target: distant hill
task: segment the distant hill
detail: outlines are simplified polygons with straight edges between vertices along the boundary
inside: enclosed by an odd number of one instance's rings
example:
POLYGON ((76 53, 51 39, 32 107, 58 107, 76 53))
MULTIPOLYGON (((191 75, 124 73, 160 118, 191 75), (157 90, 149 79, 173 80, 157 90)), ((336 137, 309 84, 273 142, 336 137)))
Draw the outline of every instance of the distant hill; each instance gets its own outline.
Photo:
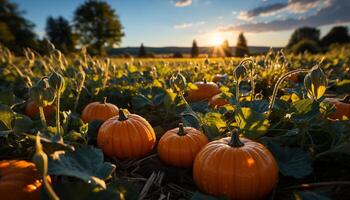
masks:
MULTIPOLYGON (((180 53, 186 55, 186 54, 190 54, 191 50, 191 47, 145 47, 148 53, 159 54, 169 54, 180 53)), ((120 55, 129 54, 133 56, 137 56, 139 52, 139 47, 123 47, 121 48, 114 48, 109 50, 108 53, 111 55, 120 55)), ((251 46, 249 47, 248 47, 251 54, 263 54, 269 51, 270 47, 256 46, 251 46)), ((214 47, 199 47, 199 53, 202 54, 206 54, 210 55, 214 52, 214 47)), ((235 51, 235 47, 231 47, 231 52, 234 53, 235 51)), ((282 48, 280 47, 273 47, 274 50, 279 50, 282 48)))

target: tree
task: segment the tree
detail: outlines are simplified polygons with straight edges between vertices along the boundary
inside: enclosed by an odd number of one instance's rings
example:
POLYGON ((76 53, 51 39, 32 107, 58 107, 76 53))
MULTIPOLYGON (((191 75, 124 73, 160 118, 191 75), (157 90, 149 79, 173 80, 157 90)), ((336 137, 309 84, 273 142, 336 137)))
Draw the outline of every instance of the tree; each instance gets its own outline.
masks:
POLYGON ((249 51, 248 49, 247 42, 243 34, 244 33, 240 33, 238 37, 235 53, 235 56, 240 57, 244 57, 245 55, 249 55, 249 51))
POLYGON ((231 57, 232 55, 228 40, 225 40, 221 46, 224 53, 225 57, 231 57))
POLYGON ((55 45, 56 48, 65 53, 68 53, 75 50, 75 43, 73 38, 72 29, 68 21, 62 17, 61 16, 57 18, 50 17, 47 19, 46 28, 46 34, 51 42, 55 45))
POLYGON ((350 42, 350 38, 348 32, 348 28, 344 26, 338 26, 334 27, 323 37, 321 41, 322 45, 327 46, 337 43, 340 44, 348 43, 350 42))
POLYGON ((302 53, 307 52, 313 54, 318 53, 320 50, 318 43, 313 40, 307 39, 303 39, 296 44, 291 47, 292 52, 297 54, 298 53, 302 53))
POLYGON ((23 12, 19 10, 17 4, 11 3, 7 0, 0 0, 0 42, 16 53, 21 53, 24 47, 28 47, 33 49, 37 49, 37 39, 35 34, 33 31, 34 25, 29 21, 22 16, 23 12))
POLYGON ((111 47, 120 45, 122 37, 124 36, 119 18, 114 9, 111 8, 109 4, 103 1, 95 0, 88 0, 77 8, 74 14, 74 25, 78 40, 81 45, 87 45, 90 49, 94 49, 96 53, 100 55, 105 53, 105 47, 111 47))
POLYGON ((191 51, 191 57, 194 58, 198 57, 199 55, 199 48, 198 48, 196 40, 193 40, 191 51))
POLYGON ((306 39, 314 41, 317 43, 319 43, 320 32, 317 28, 309 27, 304 27, 302 28, 296 29, 291 36, 291 37, 287 46, 287 48, 291 48, 291 47, 299 42, 304 39, 306 39))
POLYGON ((139 57, 146 57, 147 56, 147 52, 143 44, 142 42, 139 50, 139 57))

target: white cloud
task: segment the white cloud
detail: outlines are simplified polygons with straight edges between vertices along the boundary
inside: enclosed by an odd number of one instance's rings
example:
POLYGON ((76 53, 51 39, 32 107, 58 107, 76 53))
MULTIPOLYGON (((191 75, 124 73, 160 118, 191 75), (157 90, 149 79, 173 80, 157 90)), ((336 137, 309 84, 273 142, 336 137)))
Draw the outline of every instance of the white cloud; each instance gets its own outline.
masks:
POLYGON ((183 29, 190 28, 194 25, 191 23, 181 23, 183 24, 178 24, 174 25, 174 29, 183 29))
POLYGON ((176 8, 177 7, 183 7, 190 6, 192 4, 192 0, 174 0, 176 8))

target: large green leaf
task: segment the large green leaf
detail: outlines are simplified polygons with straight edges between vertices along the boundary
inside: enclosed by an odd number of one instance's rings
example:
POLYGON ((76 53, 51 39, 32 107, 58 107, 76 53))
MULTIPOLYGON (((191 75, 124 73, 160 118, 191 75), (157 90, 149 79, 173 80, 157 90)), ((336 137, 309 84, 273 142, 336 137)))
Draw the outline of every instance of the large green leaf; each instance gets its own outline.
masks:
POLYGON ((0 120, 5 126, 8 130, 11 129, 12 129, 12 121, 15 117, 15 114, 10 107, 6 105, 0 104, 0 120))
POLYGON ((270 125, 270 124, 265 114, 259 113, 248 107, 242 107, 237 109, 240 109, 238 110, 237 111, 235 117, 236 122, 238 126, 242 131, 245 137, 252 138, 257 138, 261 136, 267 132, 270 125))
POLYGON ((64 154, 60 154, 50 158, 49 163, 49 174, 54 175, 59 175, 70 176, 78 178, 87 182, 87 183, 91 183, 105 187, 105 179, 109 178, 115 169, 115 165, 110 163, 104 162, 103 158, 104 159, 102 151, 91 146, 86 146, 76 150, 72 152, 65 152, 64 154))
POLYGON ((13 107, 13 106, 24 102, 24 101, 17 98, 14 94, 12 90, 13 89, 2 88, 1 91, 0 99, 0 103, 8 106, 13 107))
POLYGON ((15 133, 20 133, 28 131, 32 129, 34 125, 33 121, 28 117, 24 115, 18 114, 17 115, 16 113, 15 118, 12 122, 13 126, 13 129, 15 133))
POLYGON ((219 136, 220 134, 220 130, 226 127, 226 123, 223 119, 223 117, 221 113, 215 112, 209 112, 211 113, 206 113, 202 119, 203 122, 202 127, 204 132, 208 137, 211 140, 219 136))
POLYGON ((312 173, 313 169, 312 168, 312 163, 310 155, 306 152, 299 148, 282 147, 277 144, 270 142, 266 142, 268 148, 274 156, 278 163, 280 172, 285 176, 291 176, 295 178, 302 178, 312 173))
POLYGON ((316 102, 310 99, 303 99, 293 103, 292 109, 294 110, 293 116, 293 120, 294 122, 299 124, 302 123, 307 123, 309 122, 316 117, 320 115, 319 108, 319 104, 316 102))

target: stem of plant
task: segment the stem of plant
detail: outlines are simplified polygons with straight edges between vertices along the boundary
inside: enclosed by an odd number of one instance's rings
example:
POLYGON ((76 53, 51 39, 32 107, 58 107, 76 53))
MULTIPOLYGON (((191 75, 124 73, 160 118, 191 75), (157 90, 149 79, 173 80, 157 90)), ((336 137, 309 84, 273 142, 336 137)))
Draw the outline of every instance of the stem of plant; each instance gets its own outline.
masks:
POLYGON ((279 87, 284 80, 289 76, 291 75, 310 71, 307 69, 296 69, 298 70, 294 70, 289 72, 285 74, 281 77, 280 77, 275 85, 271 99, 271 101, 269 105, 269 113, 273 112, 272 111, 272 109, 274 105, 277 94, 279 87))
POLYGON ((37 107, 39 108, 39 113, 42 126, 44 130, 47 130, 47 125, 45 117, 44 111, 42 106, 37 107))
POLYGON ((56 127, 58 135, 60 135, 62 137, 60 129, 60 91, 57 92, 57 97, 56 102, 57 102, 56 117, 56 127))

